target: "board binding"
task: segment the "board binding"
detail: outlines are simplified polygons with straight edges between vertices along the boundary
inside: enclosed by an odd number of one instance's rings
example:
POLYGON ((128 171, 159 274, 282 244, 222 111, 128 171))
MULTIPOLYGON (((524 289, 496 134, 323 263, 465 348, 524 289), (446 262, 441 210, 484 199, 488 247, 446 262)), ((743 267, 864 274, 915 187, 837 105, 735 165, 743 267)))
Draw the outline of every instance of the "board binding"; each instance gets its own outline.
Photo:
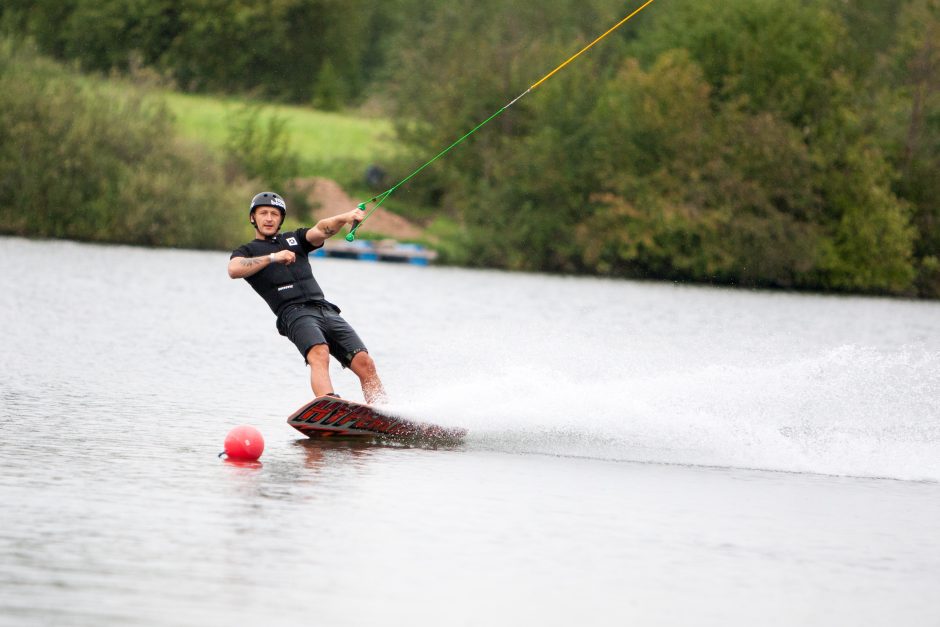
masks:
POLYGON ((457 442, 465 436, 467 430, 460 428, 448 428, 426 423, 422 423, 391 415, 371 406, 330 396, 323 396, 316 398, 293 413, 287 420, 288 424, 309 437, 336 436, 368 436, 404 440, 440 441, 457 442))

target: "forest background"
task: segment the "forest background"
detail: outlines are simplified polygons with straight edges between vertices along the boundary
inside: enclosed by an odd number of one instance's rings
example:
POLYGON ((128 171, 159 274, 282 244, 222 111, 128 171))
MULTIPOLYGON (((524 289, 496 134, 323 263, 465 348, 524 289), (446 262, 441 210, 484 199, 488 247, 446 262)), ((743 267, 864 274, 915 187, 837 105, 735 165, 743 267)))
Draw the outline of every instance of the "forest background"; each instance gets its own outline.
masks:
MULTIPOLYGON (((398 191, 388 206, 421 224, 446 262, 471 266, 770 287, 940 298, 940 0, 660 0, 398 191)), ((444 2, 421 0, 6 0, 0 7, 0 208, 0 233, 163 246, 227 249, 245 240, 246 200, 260 187, 290 191, 294 179, 328 172, 367 196, 383 190, 461 136, 641 3, 609 0, 571 0, 444 2), (261 116, 260 104, 295 104, 359 118, 390 120, 396 151, 376 151, 370 190, 362 176, 362 162, 314 163, 298 158, 288 117, 261 116), (227 122, 226 150, 220 153, 183 138, 166 102, 167 90, 239 98, 244 105, 227 122)))

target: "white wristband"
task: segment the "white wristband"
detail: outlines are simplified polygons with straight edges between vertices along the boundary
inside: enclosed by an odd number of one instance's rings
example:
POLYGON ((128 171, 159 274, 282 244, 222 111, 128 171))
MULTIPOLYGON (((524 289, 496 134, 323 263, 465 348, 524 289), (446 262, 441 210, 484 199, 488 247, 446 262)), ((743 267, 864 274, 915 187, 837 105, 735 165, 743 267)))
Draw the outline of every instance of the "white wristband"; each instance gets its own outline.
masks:
POLYGON ((275 263, 275 254, 273 253, 271 253, 268 255, 270 263, 275 263))

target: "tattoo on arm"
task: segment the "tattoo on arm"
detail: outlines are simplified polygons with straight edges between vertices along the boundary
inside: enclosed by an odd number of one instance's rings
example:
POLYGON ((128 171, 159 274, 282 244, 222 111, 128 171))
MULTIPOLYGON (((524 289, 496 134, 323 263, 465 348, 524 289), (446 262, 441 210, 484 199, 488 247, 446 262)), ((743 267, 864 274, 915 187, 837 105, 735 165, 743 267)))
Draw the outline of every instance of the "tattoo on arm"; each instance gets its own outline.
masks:
POLYGON ((243 267, 251 267, 261 262, 258 258, 242 258, 241 262, 240 262, 243 267))
POLYGON ((330 226, 325 226, 321 228, 323 229, 322 230, 328 237, 333 235, 339 231, 337 229, 330 226))

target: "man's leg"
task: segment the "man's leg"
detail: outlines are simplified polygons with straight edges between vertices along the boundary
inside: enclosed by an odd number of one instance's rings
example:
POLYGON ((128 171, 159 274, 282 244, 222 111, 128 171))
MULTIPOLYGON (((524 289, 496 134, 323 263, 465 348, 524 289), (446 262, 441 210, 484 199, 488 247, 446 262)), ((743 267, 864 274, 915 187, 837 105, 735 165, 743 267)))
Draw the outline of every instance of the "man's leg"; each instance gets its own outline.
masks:
POLYGON ((333 386, 329 374, 329 362, 330 356, 329 349, 327 344, 317 344, 310 349, 305 357, 310 367, 310 375, 311 385, 314 395, 318 397, 334 392, 333 386))
POLYGON ((371 404, 378 402, 384 402, 387 397, 381 381, 378 376, 374 361, 366 351, 361 351, 354 356, 349 367, 360 380, 363 393, 366 403, 371 404))

